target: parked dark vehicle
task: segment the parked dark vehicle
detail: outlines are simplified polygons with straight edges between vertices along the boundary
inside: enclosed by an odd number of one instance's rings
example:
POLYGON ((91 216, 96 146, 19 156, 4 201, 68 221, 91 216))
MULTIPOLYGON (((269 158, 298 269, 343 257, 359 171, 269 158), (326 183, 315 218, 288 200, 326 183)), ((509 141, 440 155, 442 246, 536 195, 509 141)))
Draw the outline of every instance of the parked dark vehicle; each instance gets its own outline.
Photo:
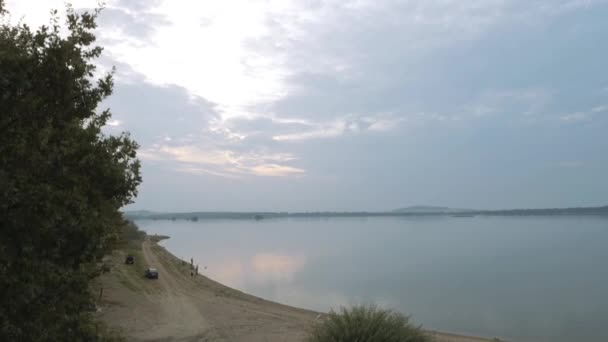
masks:
POLYGON ((134 264, 134 257, 130 255, 128 255, 125 260, 125 264, 134 264))
POLYGON ((159 274, 157 269, 155 268, 148 268, 145 272, 145 277, 149 279, 157 279, 159 278, 159 274))

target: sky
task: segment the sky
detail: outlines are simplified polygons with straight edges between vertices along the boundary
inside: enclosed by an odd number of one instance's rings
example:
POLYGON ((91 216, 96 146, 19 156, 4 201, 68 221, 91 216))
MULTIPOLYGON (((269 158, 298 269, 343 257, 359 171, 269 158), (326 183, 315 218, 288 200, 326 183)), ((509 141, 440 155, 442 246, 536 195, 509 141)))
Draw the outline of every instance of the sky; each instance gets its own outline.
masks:
MULTIPOLYGON (((136 201, 125 209, 165 211, 379 211, 414 205, 429 205, 486 209, 591 206, 608 204, 608 20, 608 0, 354 0, 246 1, 108 0, 99 18, 98 41, 106 50, 97 62, 100 73, 116 67, 114 94, 101 105, 114 113, 105 132, 112 135, 128 130, 139 144, 143 181, 136 201)), ((64 0, 7 0, 12 21, 36 26, 48 23, 51 8, 64 9, 64 0)), ((77 10, 96 8, 97 1, 73 0, 77 10)))

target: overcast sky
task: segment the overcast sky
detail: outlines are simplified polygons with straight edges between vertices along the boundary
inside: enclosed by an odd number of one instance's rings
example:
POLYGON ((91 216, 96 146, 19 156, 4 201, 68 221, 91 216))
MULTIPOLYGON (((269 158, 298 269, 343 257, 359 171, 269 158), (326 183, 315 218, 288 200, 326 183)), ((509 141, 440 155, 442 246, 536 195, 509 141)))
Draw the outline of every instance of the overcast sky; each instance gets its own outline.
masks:
MULTIPOLYGON (((595 0, 515 0, 303 1, 237 1, 109 0, 99 20, 98 38, 105 49, 99 68, 117 67, 115 94, 104 105, 114 112, 107 132, 130 131, 139 144, 144 178, 137 201, 128 208, 167 211, 240 211, 383 210, 418 204, 441 205, 462 208, 498 208, 608 205, 608 1, 595 0)), ((63 9, 63 0, 7 0, 13 21, 23 20, 34 25, 47 23, 51 8, 63 9)), ((74 1, 75 8, 94 8, 97 1, 74 1)))

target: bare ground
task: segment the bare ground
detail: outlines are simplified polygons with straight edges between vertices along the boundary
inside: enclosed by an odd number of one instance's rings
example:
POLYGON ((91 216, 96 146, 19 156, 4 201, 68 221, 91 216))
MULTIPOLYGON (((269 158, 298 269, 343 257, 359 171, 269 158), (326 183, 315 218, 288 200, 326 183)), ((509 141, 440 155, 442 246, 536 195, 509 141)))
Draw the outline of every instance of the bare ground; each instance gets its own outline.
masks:
MULTIPOLYGON (((171 254, 149 238, 143 242, 141 251, 134 251, 136 259, 135 265, 126 265, 122 263, 125 256, 125 251, 117 251, 112 256, 114 264, 111 272, 101 277, 98 287, 103 288, 99 302, 100 318, 111 327, 120 330, 129 340, 140 341, 243 341, 260 342, 303 341, 311 324, 322 316, 317 312, 291 307, 261 299, 227 287, 201 275, 191 276, 189 265, 171 254), (155 267, 159 270, 159 280, 148 280, 143 277, 143 270, 148 265, 155 267)), ((493 340, 433 332, 437 342, 487 342, 493 340)))

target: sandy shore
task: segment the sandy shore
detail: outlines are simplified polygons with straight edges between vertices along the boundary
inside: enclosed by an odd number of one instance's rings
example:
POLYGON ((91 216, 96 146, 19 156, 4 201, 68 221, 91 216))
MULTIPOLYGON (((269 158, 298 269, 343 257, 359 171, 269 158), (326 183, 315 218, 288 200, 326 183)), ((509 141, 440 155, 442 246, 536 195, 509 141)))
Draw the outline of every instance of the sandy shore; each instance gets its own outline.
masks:
MULTIPOLYGON (((256 342, 303 341, 310 326, 321 314, 268 301, 225 286, 201 275, 191 277, 189 266, 177 258, 153 241, 148 239, 143 243, 140 251, 129 251, 136 256, 136 265, 126 265, 122 263, 127 252, 118 251, 113 254, 113 267, 111 272, 101 277, 98 288, 104 287, 98 304, 100 319, 113 328, 120 330, 129 340, 142 341, 249 341, 256 342), (158 280, 148 280, 143 277, 143 270, 148 265, 156 267, 159 271, 160 276, 158 280)), ((437 342, 486 342, 494 340, 434 332, 437 342)))

